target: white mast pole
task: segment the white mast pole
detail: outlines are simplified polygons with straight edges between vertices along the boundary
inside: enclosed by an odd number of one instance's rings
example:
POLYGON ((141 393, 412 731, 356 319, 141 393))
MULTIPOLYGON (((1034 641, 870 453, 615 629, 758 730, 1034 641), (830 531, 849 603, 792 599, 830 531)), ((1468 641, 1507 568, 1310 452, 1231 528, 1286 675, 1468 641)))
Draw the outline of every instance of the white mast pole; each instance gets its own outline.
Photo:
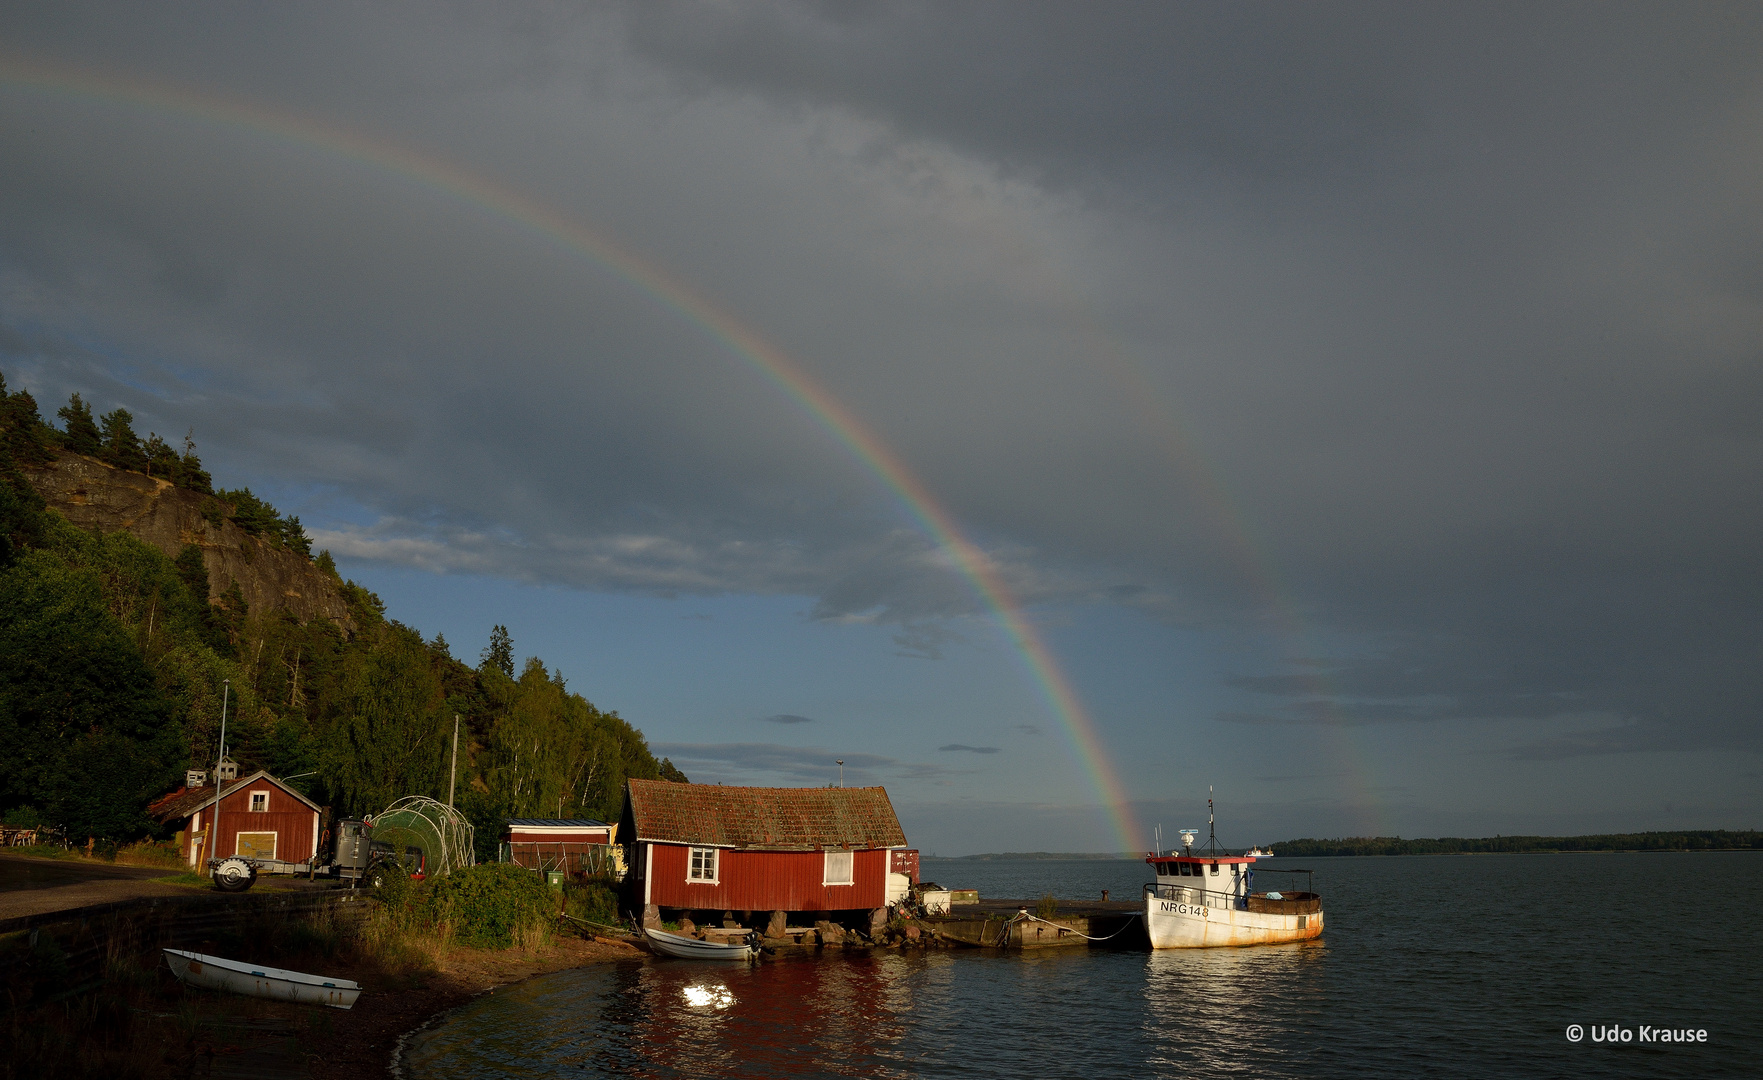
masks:
POLYGON ((225 761, 226 753, 225 736, 228 704, 230 700, 230 679, 223 679, 223 708, 218 757, 215 772, 216 791, 211 813, 211 820, 209 826, 209 841, 206 845, 211 857, 216 856, 219 841, 218 828, 220 799, 222 794, 222 786, 220 763, 225 761))
POLYGON ((450 808, 454 805, 454 797, 457 772, 457 757, 460 717, 455 713, 455 727, 453 735, 452 758, 449 785, 449 793, 447 803, 450 808))

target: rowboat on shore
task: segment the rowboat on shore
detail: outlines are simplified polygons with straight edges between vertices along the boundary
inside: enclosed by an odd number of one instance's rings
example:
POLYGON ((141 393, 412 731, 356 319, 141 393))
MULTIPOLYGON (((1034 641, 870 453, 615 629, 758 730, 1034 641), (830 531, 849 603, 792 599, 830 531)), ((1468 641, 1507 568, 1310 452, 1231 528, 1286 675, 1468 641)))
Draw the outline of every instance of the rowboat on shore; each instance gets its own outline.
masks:
POLYGON ((187 951, 167 948, 163 950, 168 965, 177 978, 188 985, 269 999, 327 1006, 346 1010, 352 1007, 361 992, 361 986, 353 981, 240 962, 187 951))
POLYGON ((656 951, 667 956, 683 959, 726 961, 739 961, 752 959, 758 956, 759 949, 751 938, 736 942, 713 942, 660 931, 645 927, 643 933, 656 951))

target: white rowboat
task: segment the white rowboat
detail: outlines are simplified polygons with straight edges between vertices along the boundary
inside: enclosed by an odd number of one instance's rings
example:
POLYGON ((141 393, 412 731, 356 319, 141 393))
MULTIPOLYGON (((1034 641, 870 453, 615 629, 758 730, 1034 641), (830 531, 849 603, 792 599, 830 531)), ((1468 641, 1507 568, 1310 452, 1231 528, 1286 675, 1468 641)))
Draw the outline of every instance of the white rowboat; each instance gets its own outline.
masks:
POLYGON ((712 942, 645 928, 643 932, 656 951, 674 958, 725 961, 751 960, 759 954, 757 949, 747 942, 731 943, 712 942))
POLYGON ((352 981, 239 962, 197 953, 167 948, 163 950, 168 965, 176 977, 186 984, 212 990, 223 990, 249 996, 350 1009, 362 991, 360 985, 352 981))

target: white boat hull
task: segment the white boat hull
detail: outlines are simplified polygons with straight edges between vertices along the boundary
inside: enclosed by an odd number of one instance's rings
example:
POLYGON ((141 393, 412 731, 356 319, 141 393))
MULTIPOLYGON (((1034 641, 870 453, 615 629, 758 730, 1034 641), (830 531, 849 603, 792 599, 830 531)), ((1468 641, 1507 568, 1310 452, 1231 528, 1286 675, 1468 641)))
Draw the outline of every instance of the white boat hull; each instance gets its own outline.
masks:
POLYGON ((1291 913, 1247 910, 1233 906, 1213 906, 1190 894, 1185 898, 1181 889, 1164 896, 1146 894, 1145 926, 1153 949, 1228 947, 1305 941, 1320 937, 1323 927, 1323 913, 1319 906, 1313 911, 1291 913))
POLYGON ((359 984, 352 981, 239 962, 182 950, 164 949, 166 962, 176 977, 186 984, 212 990, 222 990, 249 996, 345 1009, 351 1009, 361 991, 359 984))
POLYGON ((726 961, 743 961, 757 957, 757 950, 746 944, 712 942, 645 928, 643 932, 653 948, 663 955, 683 959, 726 961))

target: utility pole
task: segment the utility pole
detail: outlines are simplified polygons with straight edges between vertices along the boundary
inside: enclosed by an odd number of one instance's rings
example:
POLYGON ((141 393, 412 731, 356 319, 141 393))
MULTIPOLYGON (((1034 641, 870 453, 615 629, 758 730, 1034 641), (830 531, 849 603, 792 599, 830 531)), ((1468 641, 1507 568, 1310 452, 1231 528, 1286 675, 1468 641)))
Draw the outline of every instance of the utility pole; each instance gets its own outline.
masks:
POLYGON ((222 795, 221 764, 226 758, 226 745, 225 740, 227 713, 230 696, 230 679, 223 679, 223 708, 218 756, 215 772, 216 793, 212 808, 207 849, 211 857, 215 857, 219 839, 218 825, 220 800, 222 795))
POLYGON ((840 778, 839 785, 841 789, 845 787, 843 769, 844 763, 842 759, 835 759, 840 769, 840 778))
POLYGON ((453 735, 452 758, 452 764, 449 783, 449 794, 447 803, 450 808, 454 805, 454 797, 457 772, 457 757, 460 717, 455 713, 455 727, 453 735))

